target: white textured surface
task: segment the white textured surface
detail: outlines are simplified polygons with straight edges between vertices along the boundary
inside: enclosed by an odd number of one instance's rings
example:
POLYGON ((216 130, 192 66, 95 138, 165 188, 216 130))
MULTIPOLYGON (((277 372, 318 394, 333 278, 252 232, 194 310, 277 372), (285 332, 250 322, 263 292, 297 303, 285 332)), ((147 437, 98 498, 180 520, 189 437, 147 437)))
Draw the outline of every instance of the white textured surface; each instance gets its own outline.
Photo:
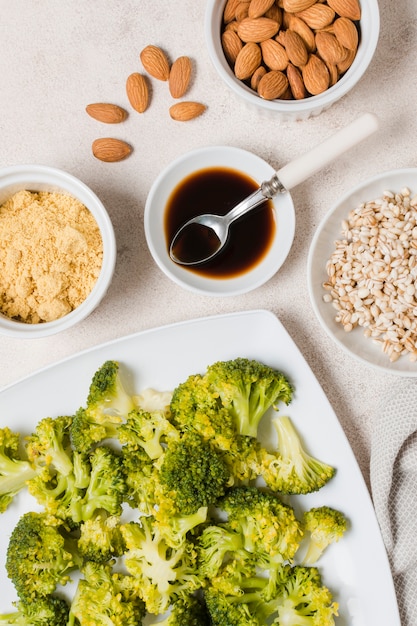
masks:
POLYGON ((354 361, 330 341, 315 318, 308 298, 306 283, 307 251, 317 224, 335 200, 360 181, 387 169, 417 166, 415 105, 417 92, 417 4, 412 0, 380 0, 381 34, 376 54, 365 76, 352 92, 319 116, 303 122, 275 124, 239 102, 219 80, 209 60, 203 36, 204 0, 184 0, 180 2, 85 0, 0 0, 1 79, 0 144, 0 163, 6 165, 29 162, 59 167, 83 179, 104 201, 114 224, 119 249, 115 278, 106 298, 95 312, 76 328, 51 339, 24 341, 0 337, 0 389, 43 366, 88 347, 139 330, 205 315, 258 308, 274 311, 299 346, 329 398, 345 430, 363 472, 368 481, 371 438, 377 401, 385 388, 398 384, 397 378, 382 375, 354 361), (382 131, 291 192, 298 216, 293 249, 279 273, 264 286, 247 295, 226 299, 192 295, 168 280, 155 265, 146 246, 143 229, 143 209, 150 186, 161 170, 183 152, 206 145, 225 144, 252 150, 278 168, 321 141, 325 137, 367 110, 380 116, 382 131), (125 81, 130 72, 141 71, 139 52, 148 43, 162 45, 172 58, 184 54, 191 56, 197 69, 189 96, 209 105, 204 116, 186 125, 171 121, 167 109, 172 102, 166 84, 153 82, 152 105, 142 117, 132 112, 125 124, 112 128, 90 119, 84 110, 87 103, 98 101, 115 102, 130 109, 125 93, 125 81), (116 164, 100 163, 91 156, 91 141, 110 133, 131 143, 135 151, 126 161, 116 164))

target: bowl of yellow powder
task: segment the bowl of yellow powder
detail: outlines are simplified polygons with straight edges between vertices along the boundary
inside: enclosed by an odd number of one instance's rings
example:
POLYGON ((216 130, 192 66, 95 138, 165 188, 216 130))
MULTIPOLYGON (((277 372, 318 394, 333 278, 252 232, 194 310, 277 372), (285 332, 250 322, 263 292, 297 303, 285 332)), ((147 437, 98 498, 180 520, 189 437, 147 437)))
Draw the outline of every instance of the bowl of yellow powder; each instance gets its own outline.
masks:
POLYGON ((67 329, 87 317, 97 306, 105 295, 112 279, 116 258, 116 245, 113 227, 106 209, 93 191, 78 179, 68 173, 51 167, 36 165, 9 166, 0 170, 0 333, 11 336, 27 338, 48 336, 67 329))

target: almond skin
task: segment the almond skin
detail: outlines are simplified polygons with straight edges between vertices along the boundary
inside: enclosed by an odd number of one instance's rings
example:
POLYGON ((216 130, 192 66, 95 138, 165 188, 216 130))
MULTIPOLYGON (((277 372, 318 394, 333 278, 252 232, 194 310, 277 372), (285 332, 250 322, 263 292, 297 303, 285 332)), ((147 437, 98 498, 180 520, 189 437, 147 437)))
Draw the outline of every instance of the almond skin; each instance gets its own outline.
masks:
POLYGON ((154 45, 148 45, 140 52, 140 59, 145 70, 153 77, 162 81, 168 81, 170 72, 170 67, 168 59, 162 49, 154 45))
POLYGON ((259 96, 267 100, 272 100, 278 98, 284 94, 288 87, 288 80, 285 74, 280 71, 269 71, 260 80, 258 86, 258 92, 259 96))
POLYGON ((354 21, 360 20, 361 16, 361 11, 360 6, 358 0, 327 0, 328 5, 341 17, 346 17, 354 21))
POLYGON ((126 83, 126 92, 130 103, 133 109, 139 113, 143 113, 148 108, 149 100, 149 90, 146 78, 143 74, 137 73, 133 73, 128 76, 126 83))
POLYGON ((240 80, 244 80, 249 79, 257 68, 261 65, 262 55, 259 45, 253 42, 249 42, 243 46, 237 57, 234 69, 236 77, 240 80))
POLYGON ((182 97, 188 89, 190 82, 192 70, 192 66, 190 58, 187 56, 181 56, 175 60, 171 67, 169 78, 169 90, 172 97, 177 99, 182 97))
POLYGON ((92 149, 93 155, 98 159, 105 162, 115 162, 120 161, 127 157, 132 151, 131 146, 125 142, 121 140, 113 138, 99 138, 92 142, 92 149))
POLYGON ((275 36, 279 28, 279 24, 274 20, 266 17, 252 18, 248 17, 239 22, 237 32, 241 40, 246 43, 250 42, 259 43, 275 36))
POLYGON ((123 122, 127 116, 127 111, 121 107, 117 105, 109 103, 93 103, 86 106, 86 112, 93 118, 98 121, 109 124, 114 124, 123 122))
POLYGON ((206 110, 206 106, 201 103, 190 101, 185 101, 174 104, 170 107, 169 112, 172 119, 176 121, 188 121, 193 119, 201 115, 206 110))

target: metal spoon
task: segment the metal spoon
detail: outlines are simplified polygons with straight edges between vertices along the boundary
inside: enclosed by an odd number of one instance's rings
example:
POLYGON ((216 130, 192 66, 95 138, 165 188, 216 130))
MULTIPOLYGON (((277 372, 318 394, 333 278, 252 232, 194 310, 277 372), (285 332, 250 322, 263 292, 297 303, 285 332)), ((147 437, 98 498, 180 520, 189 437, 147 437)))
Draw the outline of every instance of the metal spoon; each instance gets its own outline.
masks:
POLYGON ((219 254, 226 244, 229 238, 229 230, 232 223, 250 211, 257 207, 267 199, 272 199, 277 193, 285 193, 317 172, 343 153, 363 140, 376 131, 379 125, 378 120, 374 114, 366 113, 305 154, 299 157, 276 172, 271 179, 262 183, 258 189, 237 205, 225 215, 207 214, 199 215, 189 220, 181 226, 172 239, 169 249, 170 258, 177 264, 191 266, 207 262, 219 254), (193 259, 181 258, 181 249, 186 239, 197 235, 201 238, 203 252, 201 258, 193 259))

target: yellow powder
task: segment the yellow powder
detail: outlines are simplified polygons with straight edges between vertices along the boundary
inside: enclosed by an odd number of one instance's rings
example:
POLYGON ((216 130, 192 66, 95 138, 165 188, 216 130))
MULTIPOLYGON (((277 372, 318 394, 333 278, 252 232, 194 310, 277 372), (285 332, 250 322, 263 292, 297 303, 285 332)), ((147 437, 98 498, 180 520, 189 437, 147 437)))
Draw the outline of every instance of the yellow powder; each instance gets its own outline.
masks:
POLYGON ((101 269, 103 253, 102 239, 96 220, 88 209, 74 197, 59 193, 33 192, 21 190, 0 206, 0 311, 8 317, 28 323, 35 323, 51 321, 62 317, 81 304, 93 289, 101 269))

